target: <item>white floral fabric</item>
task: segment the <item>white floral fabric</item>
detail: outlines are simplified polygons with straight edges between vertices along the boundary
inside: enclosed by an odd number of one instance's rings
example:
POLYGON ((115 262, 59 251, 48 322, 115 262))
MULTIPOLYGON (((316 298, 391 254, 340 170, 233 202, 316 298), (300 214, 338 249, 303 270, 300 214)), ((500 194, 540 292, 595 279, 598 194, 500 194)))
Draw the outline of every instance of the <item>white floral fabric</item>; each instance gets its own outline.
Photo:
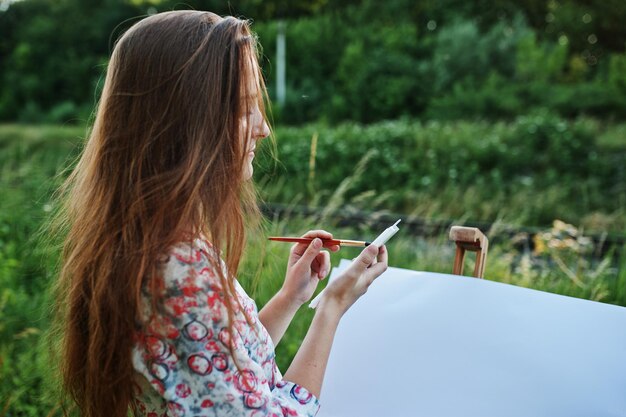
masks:
POLYGON ((133 408, 136 415, 150 417, 173 416, 252 417, 315 416, 319 408, 319 400, 303 387, 284 380, 275 362, 274 345, 267 331, 259 320, 256 304, 236 281, 237 294, 245 311, 251 319, 251 326, 235 302, 234 331, 232 337, 228 330, 228 316, 224 301, 226 294, 209 259, 214 250, 208 242, 197 238, 191 242, 180 243, 169 250, 157 280, 159 296, 154 308, 146 287, 142 292, 142 323, 137 330, 132 355, 135 377, 133 408), (233 352, 228 348, 233 337, 233 352))

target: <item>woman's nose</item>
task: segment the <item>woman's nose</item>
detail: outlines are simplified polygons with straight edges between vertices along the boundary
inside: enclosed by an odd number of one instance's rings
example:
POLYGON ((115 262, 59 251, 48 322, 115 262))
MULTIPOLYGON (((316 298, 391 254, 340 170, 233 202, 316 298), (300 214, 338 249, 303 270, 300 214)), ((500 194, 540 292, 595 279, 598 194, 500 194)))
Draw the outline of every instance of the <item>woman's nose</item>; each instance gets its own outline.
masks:
POLYGON ((254 135, 254 139, 259 140, 265 138, 269 136, 270 132, 269 126, 264 118, 261 118, 261 122, 259 123, 255 126, 254 135))

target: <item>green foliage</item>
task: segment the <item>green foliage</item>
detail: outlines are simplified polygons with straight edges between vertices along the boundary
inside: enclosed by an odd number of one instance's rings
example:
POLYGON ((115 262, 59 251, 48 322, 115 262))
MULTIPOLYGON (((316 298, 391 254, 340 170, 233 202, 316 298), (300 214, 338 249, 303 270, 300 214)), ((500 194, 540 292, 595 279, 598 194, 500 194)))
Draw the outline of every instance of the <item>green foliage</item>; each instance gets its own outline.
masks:
MULTIPOLYGON (((287 102, 284 109, 278 109, 280 113, 280 120, 290 123, 299 123, 303 121, 316 119, 323 115, 325 110, 323 106, 328 104, 335 88, 334 81, 329 75, 334 72, 341 58, 341 50, 334 45, 347 43, 347 32, 335 30, 337 26, 341 25, 341 20, 336 17, 328 15, 324 15, 314 18, 303 18, 293 22, 285 22, 287 57, 287 102)), ((274 94, 275 62, 276 55, 275 48, 277 29, 277 22, 265 23, 260 22, 252 27, 258 33, 265 57, 264 64, 264 71, 269 83, 270 93, 274 94)))
POLYGON ((556 81, 562 74, 565 66, 567 55, 567 44, 538 44, 535 33, 530 32, 519 41, 517 45, 516 78, 522 81, 556 81))
POLYGON ((611 57, 609 74, 608 79, 609 84, 623 94, 626 94, 626 54, 616 54, 611 57))
MULTIPOLYGON (((261 159, 257 175, 260 180, 271 174, 264 191, 267 201, 296 202, 325 206, 337 189, 343 186, 346 204, 359 209, 384 208, 388 210, 451 219, 466 216, 483 221, 494 221, 505 215, 508 221, 529 225, 547 225, 556 217, 576 223, 588 212, 604 212, 607 216, 621 209, 623 199, 606 199, 606 190, 618 190, 621 179, 621 162, 602 152, 596 142, 601 125, 587 119, 571 122, 547 113, 539 113, 515 119, 512 123, 495 124, 460 122, 443 124, 439 122, 389 121, 366 126, 349 123, 332 128, 319 124, 296 128, 280 128, 276 130, 279 156, 282 165, 274 170, 268 160, 261 159), (287 187, 285 183, 308 184, 310 173, 302 166, 310 157, 311 139, 316 133, 319 137, 315 156, 314 193, 307 192, 302 188, 287 187), (367 153, 368 157, 363 175, 352 177, 356 166, 367 153), (349 185, 341 185, 346 178, 351 178, 349 185), (576 199, 577 205, 566 203, 576 199)), ((620 190, 620 198, 626 197, 620 190)))
POLYGON ((333 96, 331 104, 332 113, 327 115, 332 120, 349 119, 362 122, 393 118, 408 114, 415 107, 419 91, 420 77, 418 71, 418 62, 415 57, 417 52, 417 34, 414 26, 400 23, 394 26, 375 27, 371 26, 360 30, 347 44, 336 71, 336 83, 338 87, 333 96))
POLYGON ((119 35, 119 31, 129 26, 128 18, 140 16, 145 11, 116 0, 92 1, 64 0, 60 1, 44 0, 28 0, 13 4, 6 12, 0 12, 0 25, 10 40, 0 44, 0 79, 7 88, 0 93, 0 120, 18 120, 28 122, 63 122, 86 123, 85 119, 77 120, 85 115, 84 106, 91 107, 94 101, 94 88, 104 69, 102 64, 110 53, 110 38, 119 35))
POLYGON ((426 113, 427 119, 446 120, 473 119, 487 118, 494 119, 510 119, 518 115, 523 107, 523 101, 520 97, 520 90, 519 86, 512 84, 497 73, 491 73, 483 83, 477 85, 475 81, 468 79, 455 83, 451 91, 440 97, 436 97, 431 101, 426 113))
POLYGON ((50 367, 48 352, 43 343, 42 335, 48 326, 47 312, 48 308, 47 290, 53 271, 54 260, 39 242, 38 235, 40 226, 52 209, 50 191, 59 184, 56 175, 68 157, 72 154, 78 130, 65 128, 29 128, 14 126, 3 126, 0 132, 0 187, 2 194, 0 201, 0 382, 0 409, 9 410, 8 416, 39 416, 53 409, 58 400, 48 395, 54 385, 45 385, 50 367))
POLYGON ((601 116, 603 117, 612 116, 617 118, 626 113, 626 95, 611 84, 599 81, 596 81, 587 83, 574 85, 570 87, 556 86, 547 89, 544 94, 551 97, 546 99, 553 109, 566 117, 575 117, 580 115, 601 116))
POLYGON ((482 33, 475 22, 470 20, 459 20, 445 26, 436 32, 433 48, 433 53, 431 64, 436 73, 435 86, 435 93, 440 94, 451 89, 457 81, 468 80, 475 83, 479 83, 492 72, 498 73, 505 77, 510 78, 515 70, 515 52, 518 44, 525 38, 529 37, 531 33, 520 16, 511 22, 501 22, 493 26, 486 32, 482 33))
POLYGON ((463 2, 456 0, 437 2, 387 1, 382 3, 369 0, 334 2, 284 2, 245 0, 233 4, 212 0, 120 1, 22 0, 0 13, 0 82, 0 120, 52 123, 56 122, 85 123, 99 93, 97 88, 115 39, 137 19, 154 12, 187 8, 251 17, 265 50, 264 69, 272 95, 275 88, 275 41, 278 19, 285 21, 287 41, 287 94, 285 106, 275 109, 277 121, 292 124, 322 120, 334 123, 349 120, 366 123, 408 115, 443 120, 480 118, 506 121, 533 109, 548 108, 565 117, 587 114, 604 119, 622 119, 626 113, 624 78, 624 47, 626 7, 617 2, 593 3, 583 2, 549 3, 498 1, 463 2))

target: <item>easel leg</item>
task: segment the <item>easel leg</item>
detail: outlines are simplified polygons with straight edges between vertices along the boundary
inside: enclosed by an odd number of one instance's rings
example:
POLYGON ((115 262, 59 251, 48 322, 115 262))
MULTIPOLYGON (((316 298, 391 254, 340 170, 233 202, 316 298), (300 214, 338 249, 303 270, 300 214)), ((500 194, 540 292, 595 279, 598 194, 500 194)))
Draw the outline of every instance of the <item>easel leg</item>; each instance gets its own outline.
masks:
POLYGON ((453 272, 456 275, 462 275, 463 269, 464 268, 465 250, 462 246, 457 243, 454 263, 453 272))

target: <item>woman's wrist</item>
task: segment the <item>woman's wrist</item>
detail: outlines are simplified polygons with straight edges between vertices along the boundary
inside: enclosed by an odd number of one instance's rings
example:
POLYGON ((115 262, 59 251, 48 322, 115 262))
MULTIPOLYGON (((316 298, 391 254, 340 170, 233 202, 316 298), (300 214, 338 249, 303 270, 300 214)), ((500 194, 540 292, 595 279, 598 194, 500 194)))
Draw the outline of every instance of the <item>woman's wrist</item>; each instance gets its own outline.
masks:
POLYGON ((321 312, 332 317, 337 317, 339 320, 347 310, 347 309, 340 300, 335 297, 333 297, 328 294, 324 294, 321 299, 317 307, 316 306, 316 311, 321 312))
POLYGON ((305 303, 296 297, 283 288, 282 287, 276 295, 276 299, 277 297, 280 301, 281 305, 283 305, 285 309, 298 311, 297 310, 305 303))

